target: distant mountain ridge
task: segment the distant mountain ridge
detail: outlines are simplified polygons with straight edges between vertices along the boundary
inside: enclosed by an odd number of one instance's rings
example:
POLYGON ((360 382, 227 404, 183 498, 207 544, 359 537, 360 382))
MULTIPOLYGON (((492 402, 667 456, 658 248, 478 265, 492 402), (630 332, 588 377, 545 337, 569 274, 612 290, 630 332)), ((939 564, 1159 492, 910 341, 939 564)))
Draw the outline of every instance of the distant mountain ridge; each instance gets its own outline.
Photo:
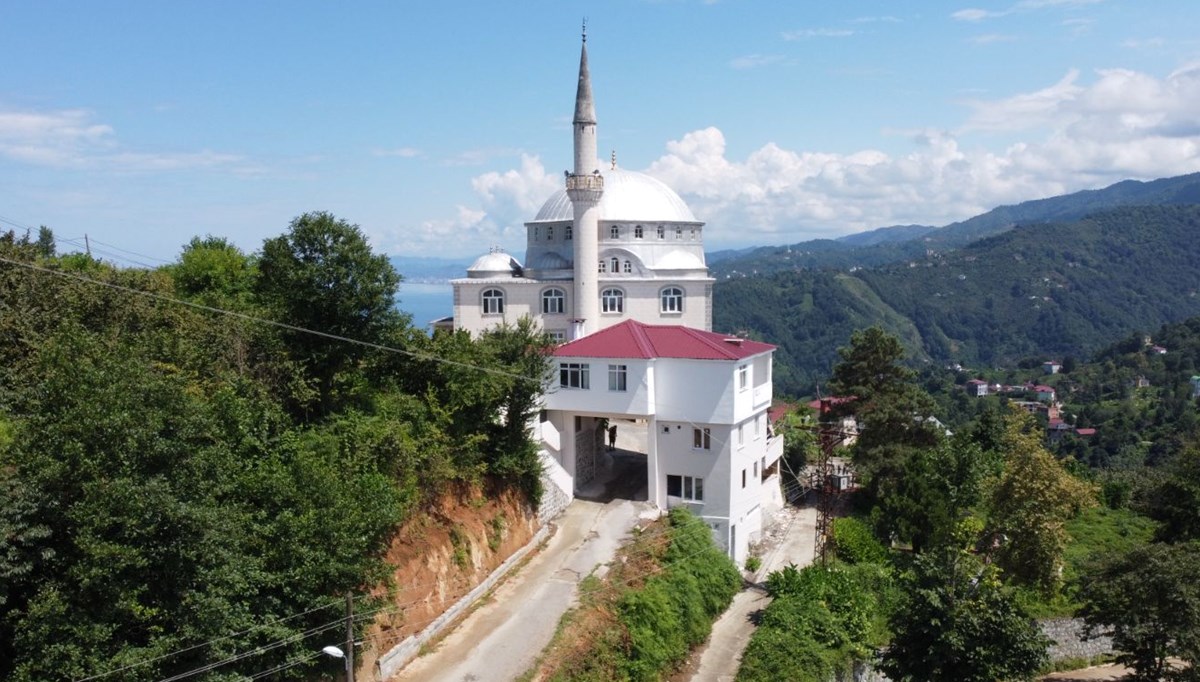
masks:
POLYGON ((1115 207, 1141 205, 1152 206, 1200 203, 1200 172, 1186 175, 1149 181, 1126 180, 1098 190, 1088 190, 996 208, 975 217, 936 228, 918 225, 884 227, 834 240, 813 240, 786 246, 759 247, 741 255, 711 261, 713 275, 718 278, 803 269, 874 267, 923 257, 927 251, 960 248, 976 240, 1002 233, 1017 225, 1075 220, 1095 212, 1115 207))
MULTIPOLYGON (((1159 206, 1125 206, 1095 213, 1086 218, 1065 222, 1023 224, 956 250, 932 249, 906 261, 848 272, 817 269, 794 269, 718 281, 714 293, 714 330, 740 332, 777 344, 776 386, 783 393, 802 394, 829 375, 838 347, 846 344, 852 331, 877 323, 898 334, 917 361, 958 362, 968 366, 1006 365, 1027 357, 1082 357, 1124 335, 1200 314, 1200 205, 1167 203, 1159 206)), ((1178 201, 1188 195, 1168 192, 1162 196, 1178 201)))

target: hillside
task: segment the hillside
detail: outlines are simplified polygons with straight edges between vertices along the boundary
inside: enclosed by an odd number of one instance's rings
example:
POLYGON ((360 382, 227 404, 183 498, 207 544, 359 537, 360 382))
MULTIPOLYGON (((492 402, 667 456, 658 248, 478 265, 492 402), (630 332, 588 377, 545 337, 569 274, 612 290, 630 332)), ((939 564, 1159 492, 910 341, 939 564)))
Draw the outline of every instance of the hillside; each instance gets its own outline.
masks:
POLYGON ((1002 233, 1018 225, 1076 220, 1096 212, 1122 206, 1150 206, 1200 203, 1200 173, 1145 182, 1126 180, 1099 190, 1089 190, 997 208, 975 217, 938 228, 915 225, 886 227, 833 240, 814 240, 787 246, 762 247, 712 261, 713 276, 721 278, 770 273, 795 269, 848 269, 852 267, 872 267, 923 257, 928 250, 945 250, 959 248, 979 239, 1002 233))
POLYGON ((795 271, 718 282, 714 297, 714 329, 745 332, 779 344, 777 389, 785 393, 804 393, 829 372, 839 347, 853 329, 877 323, 900 335, 916 358, 970 365, 1008 364, 1028 355, 1083 356, 1116 338, 1200 313, 1200 239, 1200 206, 1183 205, 1113 209, 1075 222, 1022 226, 955 251, 936 253, 899 264, 847 273, 795 271))

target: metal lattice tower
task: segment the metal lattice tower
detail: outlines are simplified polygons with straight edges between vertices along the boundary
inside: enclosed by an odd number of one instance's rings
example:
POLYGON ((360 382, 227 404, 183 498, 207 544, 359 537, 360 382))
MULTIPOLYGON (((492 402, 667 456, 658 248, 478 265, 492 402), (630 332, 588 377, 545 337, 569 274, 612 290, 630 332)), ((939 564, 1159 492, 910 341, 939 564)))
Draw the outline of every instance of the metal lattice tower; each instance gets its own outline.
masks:
POLYGON ((818 434, 820 450, 820 459, 812 486, 818 492, 818 501, 816 527, 815 558, 823 565, 828 562, 828 548, 833 514, 837 499, 842 491, 833 460, 833 450, 844 441, 848 434, 840 428, 840 424, 832 420, 832 398, 821 398, 818 419, 818 434))

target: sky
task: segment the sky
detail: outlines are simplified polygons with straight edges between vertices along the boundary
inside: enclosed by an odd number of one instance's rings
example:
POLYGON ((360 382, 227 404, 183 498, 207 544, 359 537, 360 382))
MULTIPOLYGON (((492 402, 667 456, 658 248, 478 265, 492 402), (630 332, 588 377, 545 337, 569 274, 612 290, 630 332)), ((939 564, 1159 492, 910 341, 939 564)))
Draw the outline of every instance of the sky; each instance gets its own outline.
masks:
POLYGON ((581 23, 585 16, 601 158, 661 179, 676 190, 703 222, 708 250, 829 238, 894 224, 946 225, 1001 205, 1134 180, 1200 172, 1200 3, 1190 0, 964 0, 960 2, 681 0, 524 0, 517 2, 116 1, 0 0, 0 229, 50 226, 61 239, 82 238, 119 248, 134 263, 173 261, 192 236, 222 235, 251 253, 306 211, 328 211, 362 228, 376 250, 393 255, 468 258, 498 245, 519 256, 524 251, 524 224, 560 185, 572 158, 570 123, 578 68, 581 23))

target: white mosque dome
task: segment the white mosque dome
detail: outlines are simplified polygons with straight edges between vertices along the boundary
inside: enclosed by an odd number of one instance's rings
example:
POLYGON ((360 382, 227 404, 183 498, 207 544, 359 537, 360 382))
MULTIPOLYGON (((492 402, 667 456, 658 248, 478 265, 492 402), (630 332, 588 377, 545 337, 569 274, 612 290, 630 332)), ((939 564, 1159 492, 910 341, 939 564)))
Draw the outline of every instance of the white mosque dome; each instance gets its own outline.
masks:
POLYGON ((570 269, 572 266, 571 262, 559 254, 553 252, 549 252, 541 255, 531 266, 541 270, 553 270, 570 269))
MULTIPOLYGON (((604 179, 604 190, 599 207, 599 220, 606 221, 638 222, 645 223, 699 223, 685 202, 666 184, 643 173, 619 169, 610 169, 600 172, 604 179)), ((532 222, 552 222, 571 221, 574 217, 573 207, 565 189, 560 189, 545 202, 532 222)))
POLYGON ((467 271, 469 278, 511 277, 520 275, 522 270, 520 263, 506 252, 494 251, 477 258, 467 271))
POLYGON ((695 254, 680 250, 673 250, 665 255, 654 263, 654 267, 658 269, 682 270, 693 269, 705 269, 706 267, 703 261, 698 257, 695 254))

